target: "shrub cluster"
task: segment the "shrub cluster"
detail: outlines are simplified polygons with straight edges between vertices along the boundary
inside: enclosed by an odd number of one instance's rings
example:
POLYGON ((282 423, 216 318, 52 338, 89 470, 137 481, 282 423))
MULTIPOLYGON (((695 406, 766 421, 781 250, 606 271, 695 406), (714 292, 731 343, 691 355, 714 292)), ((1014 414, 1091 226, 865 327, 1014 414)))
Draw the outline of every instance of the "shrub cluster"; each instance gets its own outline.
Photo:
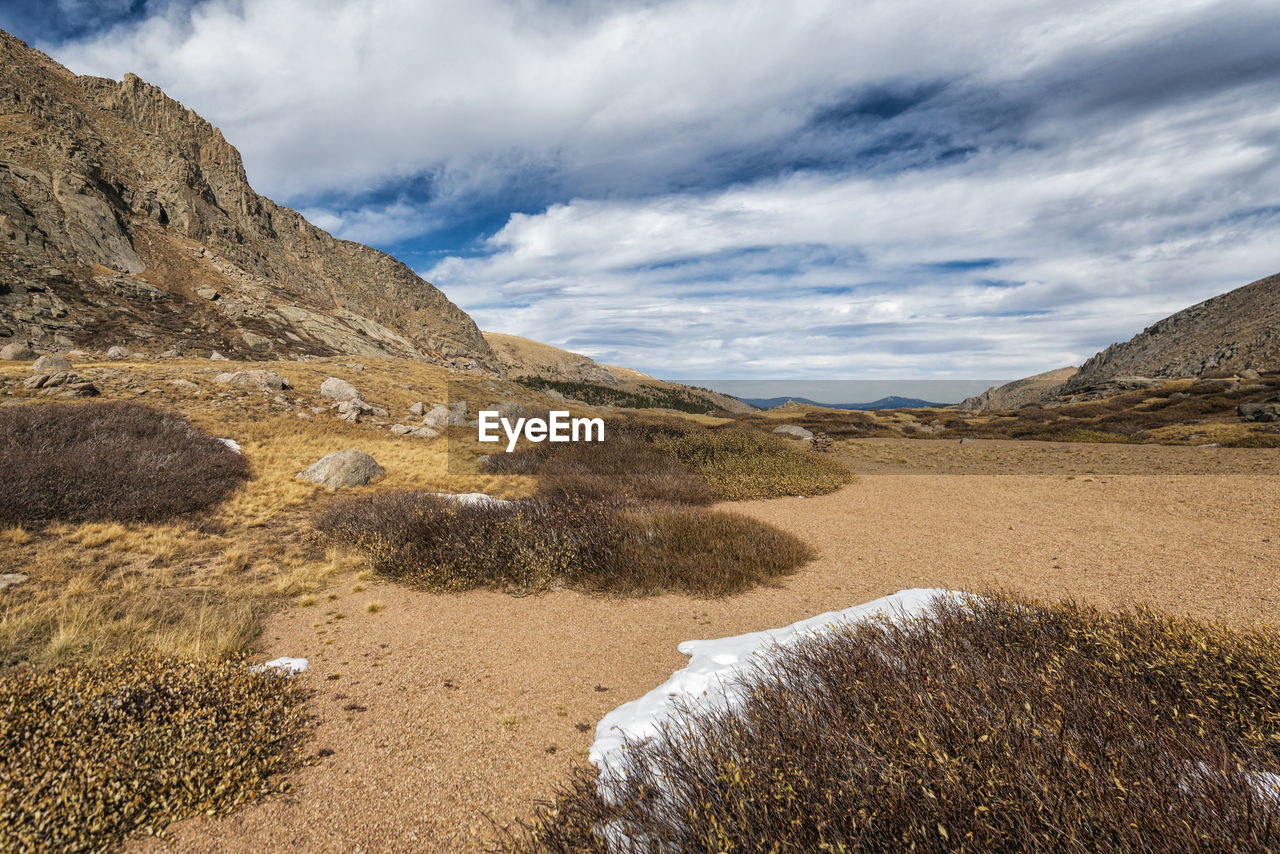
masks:
POLYGON ((0 407, 0 470, 5 471, 6 487, 0 491, 0 527, 51 521, 155 521, 203 509, 223 500, 249 477, 248 461, 218 440, 202 433, 178 417, 141 406, 113 401, 82 404, 46 404, 0 407))
POLYGON ((837 629, 771 654, 763 667, 744 678, 742 700, 733 708, 687 706, 651 741, 631 744, 624 755, 624 775, 604 783, 586 769, 503 844, 512 851, 783 852, 846 851, 1273 851, 1280 848, 1280 789, 1257 772, 1280 772, 1280 636, 1269 630, 1240 631, 1142 610, 1105 614, 1070 603, 1048 605, 1007 596, 939 602, 932 616, 897 624, 881 621, 837 629))
POLYGON ((797 450, 787 440, 752 429, 733 426, 710 430, 702 429, 689 430, 677 436, 660 437, 655 440, 658 447, 705 478, 713 494, 718 498, 728 500, 747 500, 792 495, 815 495, 833 492, 853 478, 847 468, 829 457, 797 450))
POLYGON ((601 405, 640 409, 662 408, 696 414, 723 412, 709 390, 692 387, 664 387, 642 384, 632 391, 596 384, 526 376, 517 378, 516 382, 531 388, 542 390, 551 389, 575 400, 594 405, 601 405))
POLYGON ((277 675, 252 673, 243 663, 175 659, 137 653, 90 664, 67 665, 43 671, 18 669, 0 678, 0 851, 115 851, 130 834, 161 832, 168 823, 191 815, 224 813, 253 798, 288 789, 280 776, 299 765, 310 724, 302 708, 305 693, 294 681, 277 675))
POLYGON ((694 509, 627 509, 618 502, 560 494, 509 503, 461 503, 425 493, 399 492, 334 501, 316 518, 316 528, 333 544, 354 545, 366 553, 374 571, 432 590, 453 591, 484 587, 527 593, 565 586, 595 592, 646 594, 670 591, 704 595, 729 594, 789 573, 812 556, 809 548, 796 538, 763 523, 735 515, 694 509))

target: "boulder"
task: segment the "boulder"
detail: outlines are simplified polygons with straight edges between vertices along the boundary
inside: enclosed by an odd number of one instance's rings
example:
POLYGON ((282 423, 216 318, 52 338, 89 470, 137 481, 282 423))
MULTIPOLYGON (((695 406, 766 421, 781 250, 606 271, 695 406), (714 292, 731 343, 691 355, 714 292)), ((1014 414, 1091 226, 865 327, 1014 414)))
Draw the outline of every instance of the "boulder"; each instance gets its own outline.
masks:
POLYGON ((178 378, 180 379, 174 379, 169 381, 169 384, 177 388, 186 389, 191 389, 198 388, 198 384, 189 380, 178 378))
POLYGON ((1237 408, 1237 412, 1245 422, 1271 422, 1280 421, 1280 403, 1242 403, 1237 408))
POLYGON ((218 291, 211 287, 202 287, 196 289, 195 293, 203 299, 212 301, 218 299, 220 295, 218 291))
POLYGON ((406 435, 411 433, 414 428, 410 426, 401 424, 397 424, 390 427, 390 432, 394 435, 406 435))
POLYGON ((347 381, 334 377, 329 377, 321 383, 319 391, 321 395, 339 401, 347 401, 359 399, 361 395, 354 386, 347 381))
POLYGON ((95 396, 100 393, 98 388, 91 382, 69 371, 56 371, 35 374, 24 382, 26 389, 36 390, 45 395, 56 395, 66 397, 76 397, 95 396))
POLYGON ((1261 378, 1261 374, 1255 369, 1249 368, 1240 371, 1238 376, 1243 380, 1257 380, 1261 378))
POLYGON ((508 419, 514 423, 514 420, 527 415, 527 411, 523 404, 516 401, 507 400, 503 402, 497 407, 498 417, 508 419))
POLYGON ((296 478, 333 489, 366 485, 373 479, 386 473, 371 455, 357 449, 349 449, 331 453, 322 458, 314 464, 298 474, 296 478))
POLYGON ((426 414, 425 405, 422 401, 418 401, 409 408, 409 414, 414 417, 419 418, 423 417, 426 414))
POLYGON ((106 353, 107 358, 117 360, 129 358, 130 352, 127 348, 117 345, 108 349, 106 353))
POLYGON ((32 366, 33 371, 53 372, 60 371, 70 371, 73 367, 71 363, 66 357, 59 354, 47 354, 35 360, 32 366))
POLYGON ((812 439, 814 434, 810 431, 797 425, 782 425, 771 431, 775 434, 789 438, 804 440, 812 439))
POLYGON ((437 404, 423 416, 422 426, 438 429, 450 426, 465 426, 467 422, 465 414, 465 409, 461 411, 441 404, 437 404))
POLYGON ((210 356, 210 360, 219 361, 230 361, 230 359, 216 351, 212 351, 210 356))
POLYGON ((250 370, 218 374, 215 378, 215 382, 224 385, 241 388, 253 388, 265 391, 278 391, 291 388, 289 381, 274 371, 266 370, 250 370))
POLYGON ((0 360, 17 361, 32 361, 36 359, 38 354, 25 342, 14 342, 6 345, 0 349, 0 360))

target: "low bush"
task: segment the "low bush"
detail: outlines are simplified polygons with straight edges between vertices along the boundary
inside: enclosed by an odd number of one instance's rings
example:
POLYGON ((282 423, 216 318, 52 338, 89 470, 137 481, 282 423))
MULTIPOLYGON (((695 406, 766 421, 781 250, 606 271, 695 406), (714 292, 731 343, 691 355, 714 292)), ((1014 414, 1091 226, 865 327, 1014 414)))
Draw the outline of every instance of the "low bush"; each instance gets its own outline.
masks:
POLYGON ((598 593, 647 594, 670 591, 704 595, 726 595, 789 573, 811 557, 810 549, 797 539, 760 522, 733 515, 692 509, 625 509, 621 503, 562 494, 509 503, 461 503, 426 493, 400 492, 335 501, 316 518, 316 527, 331 545, 354 546, 365 552, 375 572, 432 590, 453 591, 484 587, 527 593, 567 586, 598 593))
POLYGON ((684 707, 653 740, 631 744, 623 756, 624 774, 605 783, 586 769, 503 844, 508 850, 545 852, 898 851, 1273 851, 1280 847, 1280 787, 1258 772, 1280 772, 1280 638, 1271 630, 1240 631, 1142 610, 1105 614, 1069 603, 1048 605, 1006 596, 941 602, 931 617, 895 624, 880 620, 837 629, 772 653, 761 668, 745 678, 740 702, 732 707, 684 707))
POLYGON ((68 665, 42 671, 18 669, 0 677, 0 850, 80 852, 118 850, 128 835, 161 832, 168 823, 192 815, 224 813, 248 800, 289 788, 281 775, 299 766, 310 725, 302 707, 304 692, 294 681, 277 675, 252 673, 242 662, 183 660, 136 653, 91 664, 68 665))
POLYGON ((100 403, 9 406, 0 408, 0 470, 5 471, 6 485, 0 492, 0 527, 41 524, 51 521, 156 521, 207 508, 226 497, 249 478, 249 465, 241 455, 177 417, 135 404, 107 402, 100 403))
POLYGON ((726 500, 746 500, 792 495, 814 495, 830 493, 853 479, 848 469, 830 457, 796 449, 786 440, 750 428, 726 427, 718 429, 690 430, 679 435, 656 438, 656 445, 684 465, 703 476, 715 497, 726 500))

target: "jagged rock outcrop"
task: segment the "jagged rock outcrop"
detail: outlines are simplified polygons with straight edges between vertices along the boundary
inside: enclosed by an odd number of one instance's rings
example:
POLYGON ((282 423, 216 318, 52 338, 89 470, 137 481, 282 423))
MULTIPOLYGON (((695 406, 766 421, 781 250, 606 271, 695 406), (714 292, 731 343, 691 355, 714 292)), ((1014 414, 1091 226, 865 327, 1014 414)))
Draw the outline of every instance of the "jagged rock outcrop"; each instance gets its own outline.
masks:
POLYGON ((1060 392, 1065 382, 1076 373, 1077 367, 1064 367, 1010 382, 998 387, 990 387, 980 395, 967 398, 957 405, 958 409, 980 411, 1003 410, 1013 410, 1032 403, 1040 403, 1050 399, 1060 392))
POLYGON ((1185 309, 1157 322, 1127 342, 1113 345, 1092 357, 1065 384, 1061 392, 1068 394, 1099 387, 1124 377, 1165 378, 1197 376, 1215 372, 1268 371, 1280 370, 1280 275, 1273 275, 1185 309))
POLYGON ((240 156, 215 127, 133 74, 120 81, 77 76, 6 33, 0 32, 0 335, 0 342, 31 339, 39 348, 128 344, 135 352, 214 350, 246 358, 280 358, 308 354, 394 355, 422 359, 464 370, 502 372, 472 319, 399 261, 374 249, 332 237, 293 211, 256 194, 248 183, 240 156))

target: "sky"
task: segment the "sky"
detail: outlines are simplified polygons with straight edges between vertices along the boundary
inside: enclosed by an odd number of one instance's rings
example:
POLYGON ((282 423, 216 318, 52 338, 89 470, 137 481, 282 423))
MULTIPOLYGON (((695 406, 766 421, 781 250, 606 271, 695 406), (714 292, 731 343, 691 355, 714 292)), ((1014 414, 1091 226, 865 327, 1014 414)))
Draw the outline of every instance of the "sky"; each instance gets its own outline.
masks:
POLYGON ((241 150, 252 186, 338 236, 371 244, 400 258, 471 314, 482 328, 528 337, 672 379, 1010 379, 1075 363, 1188 305, 1280 270, 1280 4, 1270 0, 1016 0, 794 0, 783 2, 572 0, 135 0, 0 0, 0 25, 74 70, 118 79, 131 70, 213 122, 241 150))

